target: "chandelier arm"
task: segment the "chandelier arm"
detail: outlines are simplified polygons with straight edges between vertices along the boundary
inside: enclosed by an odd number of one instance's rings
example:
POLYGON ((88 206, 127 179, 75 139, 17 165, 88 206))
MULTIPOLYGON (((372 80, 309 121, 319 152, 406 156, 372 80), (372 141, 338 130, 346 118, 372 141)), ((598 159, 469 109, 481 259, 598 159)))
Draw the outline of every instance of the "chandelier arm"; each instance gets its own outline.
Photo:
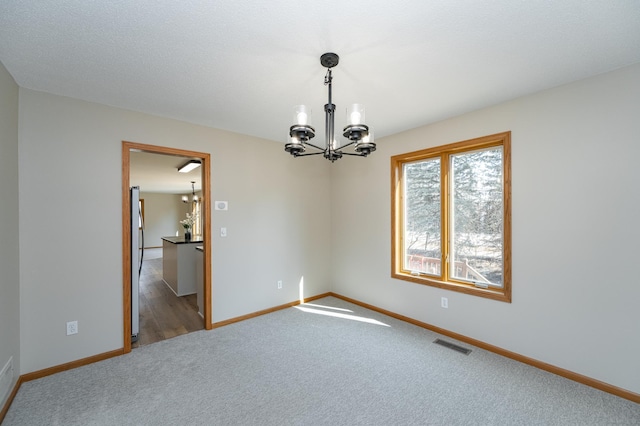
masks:
POLYGON ((324 151, 321 151, 319 152, 308 153, 294 155, 297 157, 303 156, 320 155, 324 153, 324 151))
POLYGON ((356 143, 356 141, 350 141, 350 142, 346 144, 341 146, 339 149, 343 149, 344 148, 352 145, 356 143))
POLYGON ((366 155, 362 153, 354 153, 344 152, 340 152, 344 155, 357 156, 365 157, 366 155))
POLYGON ((318 150, 322 151, 326 150, 325 149, 313 144, 309 142, 305 142, 305 145, 308 146, 309 146, 318 150))

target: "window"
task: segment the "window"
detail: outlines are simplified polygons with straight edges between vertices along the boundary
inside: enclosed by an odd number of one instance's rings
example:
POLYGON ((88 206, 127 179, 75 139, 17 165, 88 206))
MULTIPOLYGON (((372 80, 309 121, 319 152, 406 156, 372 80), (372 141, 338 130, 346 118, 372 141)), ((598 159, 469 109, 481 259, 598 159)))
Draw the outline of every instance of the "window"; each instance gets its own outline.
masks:
POLYGON ((202 229, 201 212, 202 200, 199 196, 198 198, 192 201, 192 209, 191 213, 195 220, 193 226, 193 235, 202 235, 202 229))
POLYGON ((391 157, 392 190, 392 277, 414 282, 508 302, 511 300, 510 132, 498 134, 391 157))

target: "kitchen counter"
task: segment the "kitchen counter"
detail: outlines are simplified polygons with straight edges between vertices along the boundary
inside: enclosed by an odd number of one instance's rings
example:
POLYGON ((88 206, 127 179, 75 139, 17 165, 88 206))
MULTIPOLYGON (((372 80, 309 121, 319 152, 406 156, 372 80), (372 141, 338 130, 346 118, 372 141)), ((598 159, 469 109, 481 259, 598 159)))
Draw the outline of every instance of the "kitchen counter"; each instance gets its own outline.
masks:
POLYGON ((162 237, 162 240, 175 244, 182 244, 197 243, 202 244, 203 240, 202 236, 198 235, 191 237, 191 240, 188 241, 184 239, 184 236, 176 237, 169 236, 167 237, 162 237))
POLYGON ((197 292, 196 255, 195 247, 203 244, 202 236, 196 236, 187 242, 183 237, 162 237, 163 243, 163 280, 173 291, 178 296, 193 294, 197 292))

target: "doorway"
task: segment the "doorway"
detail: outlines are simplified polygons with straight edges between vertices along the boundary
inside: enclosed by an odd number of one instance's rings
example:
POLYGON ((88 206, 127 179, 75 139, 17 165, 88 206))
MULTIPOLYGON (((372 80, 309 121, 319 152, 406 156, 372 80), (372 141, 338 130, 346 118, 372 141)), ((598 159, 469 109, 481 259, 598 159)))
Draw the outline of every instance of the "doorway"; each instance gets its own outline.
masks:
MULTIPOLYGON (((144 253, 139 273, 138 298, 138 322, 136 327, 132 324, 132 335, 138 332, 136 338, 132 338, 132 349, 175 337, 181 335, 204 329, 203 314, 204 303, 198 300, 201 296, 203 288, 202 283, 199 289, 193 289, 197 292, 178 296, 170 287, 164 279, 164 264, 163 247, 155 247, 151 248, 147 246, 144 250, 139 251, 144 253)), ((192 243, 183 255, 194 254, 194 247, 203 243, 192 243)), ((196 251, 197 263, 202 264, 203 252, 196 251)), ((132 323, 135 323, 135 317, 132 316, 132 323)), ((166 194, 152 194, 157 196, 166 194)), ((135 284, 131 292, 135 291, 135 284)))
POLYGON ((201 210, 203 242, 202 247, 204 258, 202 276, 204 284, 203 293, 203 321, 204 329, 210 330, 212 328, 211 319, 211 218, 210 207, 211 203, 210 172, 211 168, 210 161, 210 154, 173 148, 122 141, 122 222, 123 260, 123 333, 124 340, 123 344, 125 353, 130 352, 132 347, 131 338, 131 281, 130 270, 132 262, 131 253, 129 248, 131 243, 130 203, 129 192, 130 185, 131 153, 136 152, 158 154, 195 159, 201 161, 202 175, 202 184, 201 191, 204 202, 201 210))

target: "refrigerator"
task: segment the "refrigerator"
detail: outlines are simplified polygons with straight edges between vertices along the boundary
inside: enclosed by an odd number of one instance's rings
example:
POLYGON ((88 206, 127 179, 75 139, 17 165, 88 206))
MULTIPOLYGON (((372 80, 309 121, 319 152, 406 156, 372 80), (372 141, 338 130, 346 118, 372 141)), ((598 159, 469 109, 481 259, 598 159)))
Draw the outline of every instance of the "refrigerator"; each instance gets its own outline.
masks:
POLYGON ((132 342, 138 341, 139 327, 139 294, 140 276, 142 265, 144 250, 144 226, 140 202, 140 189, 138 186, 130 187, 130 199, 131 213, 130 211, 131 251, 131 336, 132 342))

